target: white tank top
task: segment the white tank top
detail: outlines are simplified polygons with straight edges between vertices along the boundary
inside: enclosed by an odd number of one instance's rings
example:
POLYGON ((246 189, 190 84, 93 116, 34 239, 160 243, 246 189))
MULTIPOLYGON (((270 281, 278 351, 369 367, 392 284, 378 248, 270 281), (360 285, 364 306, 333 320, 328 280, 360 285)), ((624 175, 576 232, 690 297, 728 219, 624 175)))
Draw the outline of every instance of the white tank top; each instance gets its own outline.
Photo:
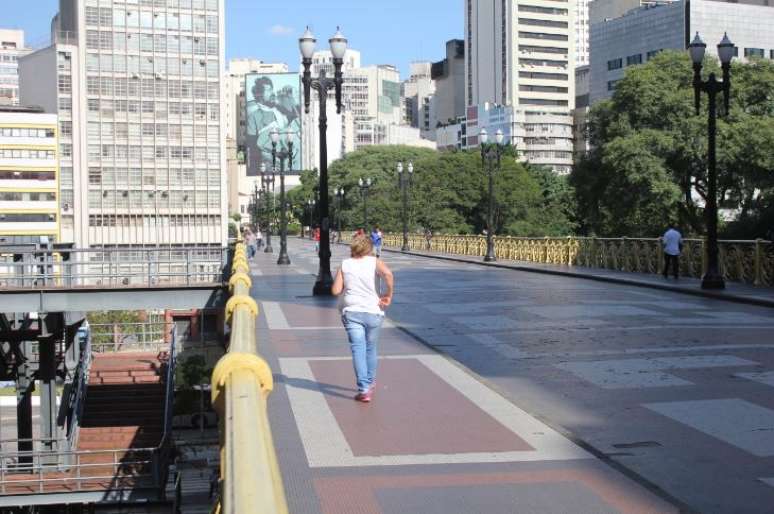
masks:
POLYGON ((362 312, 383 315, 385 314, 379 306, 379 298, 376 285, 376 259, 373 255, 360 258, 349 258, 344 260, 341 267, 344 280, 344 288, 341 307, 341 312, 362 312))

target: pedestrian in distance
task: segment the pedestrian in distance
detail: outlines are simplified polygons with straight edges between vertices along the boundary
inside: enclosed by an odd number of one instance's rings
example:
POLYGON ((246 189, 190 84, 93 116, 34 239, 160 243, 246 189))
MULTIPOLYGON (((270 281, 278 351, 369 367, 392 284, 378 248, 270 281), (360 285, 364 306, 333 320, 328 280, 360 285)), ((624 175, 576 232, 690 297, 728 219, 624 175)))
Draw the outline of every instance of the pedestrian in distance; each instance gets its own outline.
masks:
POLYGON ((261 232, 259 227, 256 227, 255 236, 257 243, 257 247, 256 245, 257 250, 261 250, 260 249, 263 245, 263 237, 262 232, 261 232))
POLYGON ((374 227, 370 235, 371 240, 373 244, 376 257, 379 258, 381 257, 382 246, 383 242, 383 234, 378 226, 374 226, 374 227))
POLYGON ((315 253, 319 253, 320 241, 321 236, 319 227, 318 227, 314 229, 313 236, 315 243, 315 253))
POLYGON ((377 348, 380 329, 387 309, 392 301, 394 286, 393 274, 384 262, 372 255, 373 243, 368 236, 361 236, 353 239, 350 246, 351 257, 344 260, 336 273, 331 292, 337 296, 341 295, 340 306, 343 324, 347 334, 352 355, 356 383, 358 392, 354 400, 366 403, 371 402, 374 392, 378 359, 377 348), (384 282, 386 290, 380 294, 376 282, 377 275, 384 282))
POLYGON ((254 253, 254 249, 251 243, 252 237, 252 233, 249 227, 245 227, 243 231, 243 240, 247 250, 248 259, 252 260, 254 253))
POLYGON ((670 223, 667 230, 662 237, 662 243, 664 254, 664 264, 663 275, 666 280, 671 266, 673 276, 677 280, 679 277, 679 257, 682 251, 683 244, 682 235, 675 227, 675 223, 670 223))

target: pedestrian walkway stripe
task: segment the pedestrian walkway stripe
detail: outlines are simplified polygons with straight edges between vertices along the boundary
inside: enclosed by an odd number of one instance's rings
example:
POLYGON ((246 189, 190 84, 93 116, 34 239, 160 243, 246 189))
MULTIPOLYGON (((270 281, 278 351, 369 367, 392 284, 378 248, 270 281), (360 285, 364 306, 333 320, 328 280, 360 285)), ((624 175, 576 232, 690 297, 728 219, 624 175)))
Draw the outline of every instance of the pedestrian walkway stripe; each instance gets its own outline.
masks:
POLYGON ((738 398, 725 399, 671 402, 645 404, 644 407, 741 449, 757 457, 774 457, 774 411, 738 398))
POLYGON ((774 371, 769 371, 765 372, 740 373, 733 375, 736 377, 743 378, 761 383, 770 386, 774 387, 774 371))
POLYGON ((269 329, 274 330, 284 330, 291 329, 282 309, 279 303, 275 302, 262 302, 263 307, 263 311, 265 315, 269 329))
MULTIPOLYGON (((310 467, 316 468, 324 467, 377 466, 515 462, 589 459, 593 457, 560 434, 531 416, 488 387, 440 355, 407 355, 403 356, 388 356, 383 359, 413 359, 417 360, 489 415, 532 447, 535 451, 519 451, 369 456, 355 456, 321 390, 317 387, 287 385, 287 391, 293 413, 295 417, 310 467)), ((306 384, 317 384, 309 362, 313 360, 348 360, 341 357, 279 358, 280 367, 288 382, 296 381, 306 384)))
POLYGON ((694 369, 741 366, 755 366, 759 363, 732 356, 716 355, 709 356, 662 357, 642 359, 607 360, 586 362, 568 362, 557 364, 556 367, 568 371, 585 380, 605 389, 640 388, 694 385, 688 381, 667 373, 667 370, 694 369))

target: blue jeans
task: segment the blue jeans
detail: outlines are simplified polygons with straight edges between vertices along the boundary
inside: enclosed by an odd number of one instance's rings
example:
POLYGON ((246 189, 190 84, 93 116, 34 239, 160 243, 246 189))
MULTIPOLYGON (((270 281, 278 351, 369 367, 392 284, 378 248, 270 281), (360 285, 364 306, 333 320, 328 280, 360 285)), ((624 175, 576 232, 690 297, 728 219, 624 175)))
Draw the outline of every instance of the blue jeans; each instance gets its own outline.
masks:
POLYGON ((377 348, 379 333, 384 317, 380 315, 362 312, 350 312, 342 314, 342 321, 347 333, 351 349, 354 369, 358 391, 364 393, 370 389, 374 382, 378 363, 377 348))

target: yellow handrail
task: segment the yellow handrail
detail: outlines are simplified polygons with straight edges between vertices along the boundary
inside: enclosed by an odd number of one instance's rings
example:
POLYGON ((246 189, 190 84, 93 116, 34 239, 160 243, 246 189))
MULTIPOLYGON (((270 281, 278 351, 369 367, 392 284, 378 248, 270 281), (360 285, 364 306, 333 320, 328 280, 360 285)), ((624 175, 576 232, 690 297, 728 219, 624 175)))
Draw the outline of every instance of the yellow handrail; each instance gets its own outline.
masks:
POLYGON ((245 244, 240 242, 236 245, 229 285, 232 295, 226 306, 226 316, 231 328, 229 352, 217 363, 212 376, 212 402, 220 417, 221 489, 220 503, 214 511, 225 514, 287 514, 288 510, 282 479, 273 442, 266 406, 267 399, 274 386, 271 368, 257 352, 256 333, 257 302, 249 295, 251 284, 245 244))

